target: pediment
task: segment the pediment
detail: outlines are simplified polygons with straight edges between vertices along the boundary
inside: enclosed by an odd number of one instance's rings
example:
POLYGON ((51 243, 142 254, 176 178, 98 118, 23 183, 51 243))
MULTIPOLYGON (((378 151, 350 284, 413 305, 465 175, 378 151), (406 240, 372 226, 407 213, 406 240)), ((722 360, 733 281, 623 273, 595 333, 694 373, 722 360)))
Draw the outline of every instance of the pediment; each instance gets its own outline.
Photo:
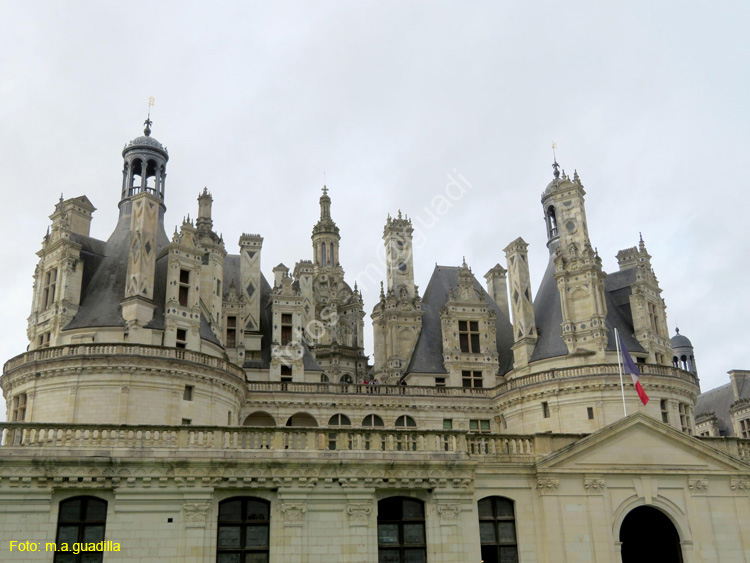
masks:
POLYGON ((541 459, 536 466, 541 470, 599 472, 668 472, 682 471, 694 473, 702 473, 750 470, 749 465, 704 443, 642 413, 637 413, 625 418, 541 459))

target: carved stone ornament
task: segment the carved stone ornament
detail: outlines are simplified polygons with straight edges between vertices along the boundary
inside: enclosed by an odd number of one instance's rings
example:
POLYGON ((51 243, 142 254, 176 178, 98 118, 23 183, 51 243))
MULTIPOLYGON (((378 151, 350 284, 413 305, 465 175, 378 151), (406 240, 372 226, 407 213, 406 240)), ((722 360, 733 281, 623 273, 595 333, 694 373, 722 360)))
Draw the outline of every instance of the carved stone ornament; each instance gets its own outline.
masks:
POLYGON ((555 478, 537 478, 536 486, 538 491, 542 494, 551 493, 555 492, 559 486, 559 479, 555 478))
POLYGON ((440 520, 442 525, 453 525, 457 524, 461 510, 460 505, 456 504, 438 504, 437 510, 440 515, 440 520))
POLYGON ((593 478, 584 478, 584 488, 590 493, 602 493, 606 485, 605 479, 593 478))
POLYGON ((688 479, 688 487, 690 491, 694 493, 697 492, 703 492, 707 491, 708 487, 708 481, 705 479, 688 479))
POLYGON ((206 526, 208 510, 210 506, 209 503, 187 503, 183 506, 185 526, 189 528, 200 528, 206 526))
POLYGON ((731 478, 730 481, 730 489, 736 492, 750 492, 750 479, 746 478, 731 478))
POLYGON ((306 511, 306 505, 302 503, 282 503, 281 509, 285 525, 290 526, 302 526, 304 514, 306 511))
POLYGON ((349 517, 350 526, 367 526, 369 522, 369 518, 372 511, 372 506, 368 503, 349 503, 346 510, 349 517))

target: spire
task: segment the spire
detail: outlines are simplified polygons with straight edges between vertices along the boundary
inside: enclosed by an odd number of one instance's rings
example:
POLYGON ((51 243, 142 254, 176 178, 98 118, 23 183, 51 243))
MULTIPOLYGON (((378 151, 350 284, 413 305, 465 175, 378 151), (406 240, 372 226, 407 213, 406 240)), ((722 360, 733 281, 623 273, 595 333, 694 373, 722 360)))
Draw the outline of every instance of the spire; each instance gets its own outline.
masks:
POLYGON ((321 216, 320 214, 321 220, 331 220, 330 210, 331 200, 328 194, 327 186, 325 184, 322 189, 322 195, 320 199, 321 216))

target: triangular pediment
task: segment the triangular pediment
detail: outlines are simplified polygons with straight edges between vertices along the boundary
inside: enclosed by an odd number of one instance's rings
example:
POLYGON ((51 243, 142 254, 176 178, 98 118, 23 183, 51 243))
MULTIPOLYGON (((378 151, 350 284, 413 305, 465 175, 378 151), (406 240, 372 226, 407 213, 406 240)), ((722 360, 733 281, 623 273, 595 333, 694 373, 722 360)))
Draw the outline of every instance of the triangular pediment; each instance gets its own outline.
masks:
POLYGON ((750 470, 750 465, 712 447, 701 440, 687 435, 642 413, 636 413, 625 418, 541 459, 536 466, 540 470, 587 472, 637 472, 641 473, 683 471, 693 473, 702 473, 750 470))

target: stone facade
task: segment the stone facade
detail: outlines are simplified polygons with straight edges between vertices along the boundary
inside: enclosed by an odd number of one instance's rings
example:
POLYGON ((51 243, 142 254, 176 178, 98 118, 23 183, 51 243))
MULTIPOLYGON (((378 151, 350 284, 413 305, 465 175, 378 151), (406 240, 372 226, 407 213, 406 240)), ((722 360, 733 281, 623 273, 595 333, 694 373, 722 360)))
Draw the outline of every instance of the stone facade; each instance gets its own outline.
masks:
POLYGON ((263 235, 243 233, 235 255, 213 228, 212 195, 205 189, 199 194, 197 219, 185 218, 169 240, 164 227, 167 151, 151 136, 149 121, 144 134, 125 146, 119 222, 107 242, 88 236, 93 205, 84 195, 57 203, 35 273, 28 351, 6 362, 1 380, 9 422, 0 424, 0 547, 16 562, 50 558, 49 553, 11 550, 11 542, 59 543, 69 534, 116 542, 121 550, 104 552, 104 561, 247 561, 343 563, 384 561, 475 562, 640 561, 634 534, 658 534, 652 542, 662 561, 750 561, 750 461, 750 376, 733 370, 730 385, 701 395, 692 345, 682 334, 668 340, 666 307, 643 240, 618 254, 619 271, 607 275, 588 235, 582 181, 558 170, 542 195, 550 254, 548 270, 535 293, 530 278, 526 243, 520 237, 505 248, 506 266, 496 265, 485 276, 485 290, 464 261, 459 267, 437 266, 422 297, 414 281, 411 221, 400 213, 385 224, 386 283, 372 312, 375 353, 372 366, 364 354, 364 304, 356 285, 348 285, 340 256, 341 239, 325 186, 320 201, 320 218, 312 231, 312 259, 275 267, 271 284, 262 273, 263 235), (642 406, 627 376, 624 417, 615 330, 635 360, 650 401, 642 406), (107 506, 91 519, 86 506, 107 506))

